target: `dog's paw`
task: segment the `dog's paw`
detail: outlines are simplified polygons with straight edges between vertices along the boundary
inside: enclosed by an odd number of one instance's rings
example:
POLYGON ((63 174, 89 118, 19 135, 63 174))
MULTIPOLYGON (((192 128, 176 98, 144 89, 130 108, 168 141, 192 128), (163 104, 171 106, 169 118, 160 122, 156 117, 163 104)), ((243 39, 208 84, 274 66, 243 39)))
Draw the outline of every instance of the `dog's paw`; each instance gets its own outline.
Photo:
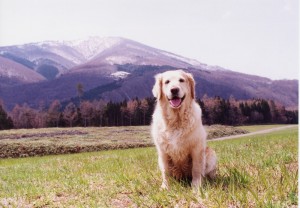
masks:
POLYGON ((162 190, 168 190, 169 188, 167 184, 166 183, 162 183, 161 187, 159 188, 162 190))
POLYGON ((200 179, 193 179, 191 185, 193 189, 199 189, 202 185, 202 177, 198 178, 200 179))
POLYGON ((212 180, 216 178, 216 169, 213 170, 206 174, 207 177, 212 180))

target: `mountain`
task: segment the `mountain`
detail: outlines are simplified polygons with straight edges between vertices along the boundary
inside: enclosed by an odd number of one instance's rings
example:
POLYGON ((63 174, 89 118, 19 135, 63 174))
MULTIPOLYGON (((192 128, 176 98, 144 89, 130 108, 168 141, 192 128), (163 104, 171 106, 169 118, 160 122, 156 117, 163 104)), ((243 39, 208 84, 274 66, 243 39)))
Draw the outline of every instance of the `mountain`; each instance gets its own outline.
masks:
POLYGON ((18 85, 29 83, 34 83, 39 82, 45 80, 45 78, 36 72, 27 67, 23 65, 10 60, 10 59, 5 58, 0 56, 0 86, 4 86, 9 85, 9 86, 18 85))
MULTIPOLYGON (((86 62, 69 70, 67 73, 79 73, 83 71, 88 71, 94 73, 99 70, 98 66, 111 66, 128 64, 135 65, 142 65, 164 66, 164 65, 179 68, 197 67, 206 66, 195 60, 190 59, 161 50, 153 48, 131 40, 125 39, 120 39, 113 44, 107 49, 102 51, 86 62)), ((114 67, 111 71, 107 71, 102 73, 106 74, 110 72, 115 72, 116 68, 114 67)))
MULTIPOLYGON (((297 108, 298 102, 298 80, 281 80, 273 81, 267 78, 239 73, 228 70, 210 70, 195 68, 190 68, 185 70, 193 74, 196 82, 196 94, 199 99, 205 94, 210 97, 219 96, 225 98, 229 98, 233 96, 237 99, 243 99, 262 98, 275 100, 289 107, 297 108)), ((91 100, 101 98, 107 100, 113 100, 132 99, 136 97, 142 98, 152 96, 152 92, 151 90, 154 83, 153 75, 172 69, 176 69, 175 67, 165 66, 147 66, 123 65, 118 69, 128 73, 126 78, 117 80, 107 85, 99 86, 84 93, 84 98, 91 100)))
POLYGON ((82 71, 92 71, 93 73, 98 71, 98 66, 110 66, 126 64, 145 65, 166 65, 184 68, 195 66, 202 66, 202 64, 195 60, 190 59, 161 50, 153 48, 131 40, 123 38, 111 37, 104 38, 92 37, 86 40, 66 41, 49 41, 13 46, 0 47, 0 55, 13 61, 21 64, 36 71, 49 79, 53 79, 58 77, 65 73, 76 73, 82 71), (47 74, 53 74, 51 76, 47 74), (92 69, 96 67, 93 71, 92 69))
POLYGON ((216 66, 209 66, 198 61, 145 45, 132 40, 118 37, 110 37, 105 38, 93 37, 84 40, 66 41, 47 41, 14 46, 0 47, 0 97, 10 109, 17 103, 21 104, 25 102, 32 106, 38 106, 41 101, 50 104, 55 98, 64 102, 77 101, 77 86, 80 82, 84 88, 84 99, 102 99, 118 101, 137 97, 141 98, 151 96, 151 89, 154 83, 153 75, 167 70, 180 68, 193 73, 197 83, 196 88, 197 96, 202 97, 205 93, 209 96, 220 96, 226 99, 232 95, 238 99, 247 99, 257 97, 276 100, 290 107, 298 107, 298 80, 279 80, 275 81, 261 77, 239 73, 216 66))
POLYGON ((102 38, 94 37, 86 40, 66 41, 49 41, 13 46, 0 47, 0 54, 1 56, 12 60, 34 70, 42 75, 49 80, 54 79, 58 77, 63 73, 73 67, 86 62, 91 59, 96 55, 106 49, 109 48, 115 44, 120 40, 117 38, 102 38))

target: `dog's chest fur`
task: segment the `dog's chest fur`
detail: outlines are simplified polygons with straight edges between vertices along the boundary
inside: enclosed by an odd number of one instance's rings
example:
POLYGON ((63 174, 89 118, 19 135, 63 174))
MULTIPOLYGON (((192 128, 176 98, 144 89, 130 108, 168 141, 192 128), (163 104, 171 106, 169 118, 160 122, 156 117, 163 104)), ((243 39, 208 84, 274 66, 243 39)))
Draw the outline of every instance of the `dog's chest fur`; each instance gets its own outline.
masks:
POLYGON ((161 146, 161 150, 165 152, 168 156, 168 173, 177 179, 185 178, 187 177, 191 177, 192 161, 191 154, 188 150, 192 149, 189 146, 191 145, 192 141, 190 141, 189 137, 184 135, 182 131, 180 130, 175 130, 171 131, 165 131, 160 144, 161 146))
POLYGON ((176 113, 164 113, 164 124, 165 128, 161 129, 161 140, 160 142, 161 148, 175 163, 179 162, 179 163, 186 159, 190 154, 189 150, 191 149, 190 147, 193 142, 194 138, 191 137, 191 134, 195 128, 195 120, 193 115, 189 116, 187 115, 191 115, 189 110, 183 110, 182 114, 176 113))
POLYGON ((183 131, 181 130, 174 130, 172 131, 165 131, 162 138, 161 145, 162 150, 171 158, 173 162, 180 162, 186 159, 190 153, 187 150, 191 149, 187 146, 191 145, 191 141, 189 141, 189 137, 187 135, 183 135, 183 131))

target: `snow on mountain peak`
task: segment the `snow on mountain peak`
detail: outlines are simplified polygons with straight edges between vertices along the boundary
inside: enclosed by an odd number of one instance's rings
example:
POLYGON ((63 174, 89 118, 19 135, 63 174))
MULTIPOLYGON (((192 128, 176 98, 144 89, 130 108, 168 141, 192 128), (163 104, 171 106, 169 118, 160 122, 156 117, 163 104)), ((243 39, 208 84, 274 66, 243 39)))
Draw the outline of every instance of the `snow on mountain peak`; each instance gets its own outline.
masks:
MULTIPOLYGON (((54 54, 56 54, 76 64, 81 64, 93 58, 97 55, 105 50, 118 44, 122 41, 122 38, 112 37, 105 37, 103 38, 95 36, 84 39, 81 39, 69 41, 46 41, 28 44, 23 46, 29 46, 33 45, 38 47, 43 50, 48 51, 54 54)), ((30 59, 35 61, 36 56, 30 59)))
POLYGON ((172 58, 178 59, 179 60, 185 62, 194 66, 200 66, 202 65, 199 61, 192 59, 180 56, 169 52, 164 51, 160 52, 163 53, 163 54, 172 58))
POLYGON ((118 64, 120 65, 128 63, 132 63, 136 61, 133 57, 123 56, 110 56, 104 59, 111 65, 118 64))
POLYGON ((106 49, 107 49, 120 43, 122 39, 121 38, 113 37, 107 37, 103 38, 95 36, 96 37, 91 37, 87 39, 84 39, 72 41, 66 41, 65 44, 75 49, 80 53, 81 53, 86 60, 89 60, 100 53, 106 49))
MULTIPOLYGON (((196 60, 188 58, 162 50, 151 47, 135 41, 119 37, 103 37, 93 36, 88 38, 68 41, 46 41, 35 43, 31 43, 16 47, 22 51, 21 58, 27 59, 32 62, 37 64, 36 68, 43 64, 54 64, 56 68, 58 68, 60 72, 71 69, 77 65, 81 67, 81 68, 87 65, 91 65, 95 66, 100 65, 122 65, 126 64, 145 65, 167 65, 180 68, 194 67, 206 70, 212 70, 216 68, 203 64, 196 60)), ((0 53, 5 53, 7 49, 13 55, 15 46, 10 48, 6 48, 0 49, 0 53)), ((20 53, 16 54, 18 57, 20 53)))

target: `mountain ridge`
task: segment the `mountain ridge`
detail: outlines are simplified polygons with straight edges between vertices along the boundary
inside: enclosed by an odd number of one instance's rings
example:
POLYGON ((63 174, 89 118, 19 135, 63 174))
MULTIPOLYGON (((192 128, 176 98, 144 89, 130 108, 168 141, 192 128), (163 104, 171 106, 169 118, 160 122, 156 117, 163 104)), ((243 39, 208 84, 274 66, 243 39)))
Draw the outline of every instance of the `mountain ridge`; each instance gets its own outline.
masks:
POLYGON ((2 86, 5 82, 5 77, 9 78, 10 79, 6 81, 11 81, 12 86, 13 85, 19 82, 24 83, 22 84, 29 83, 33 83, 43 81, 46 79, 41 75, 33 71, 29 68, 25 66, 11 60, 7 58, 3 57, 0 56, 0 77, 2 82, 2 86))
MULTIPOLYGON (((4 100, 10 108, 17 104, 27 103, 33 106, 37 106, 39 102, 44 101, 48 104, 56 98, 65 102, 77 96, 76 85, 80 82, 84 87, 84 91, 98 93, 95 97, 115 101, 137 97, 151 96, 151 89, 154 83, 153 74, 172 69, 183 69, 193 73, 197 83, 196 90, 199 98, 205 94, 212 96, 220 96, 226 98, 232 95, 238 99, 244 99, 258 97, 273 99, 290 107, 298 106, 298 80, 273 80, 263 77, 239 73, 217 66, 210 66, 193 59, 188 58, 121 37, 90 37, 92 38, 72 41, 47 41, 14 46, 0 47, 0 63, 9 63, 16 70, 16 65, 25 67, 26 71, 41 77, 26 82, 17 79, 13 80, 0 70, 1 81, 0 86, 0 98, 4 100), (113 82, 119 82, 118 87, 110 90, 109 86, 113 86, 113 82)), ((19 70, 20 74, 25 73, 19 70)))

